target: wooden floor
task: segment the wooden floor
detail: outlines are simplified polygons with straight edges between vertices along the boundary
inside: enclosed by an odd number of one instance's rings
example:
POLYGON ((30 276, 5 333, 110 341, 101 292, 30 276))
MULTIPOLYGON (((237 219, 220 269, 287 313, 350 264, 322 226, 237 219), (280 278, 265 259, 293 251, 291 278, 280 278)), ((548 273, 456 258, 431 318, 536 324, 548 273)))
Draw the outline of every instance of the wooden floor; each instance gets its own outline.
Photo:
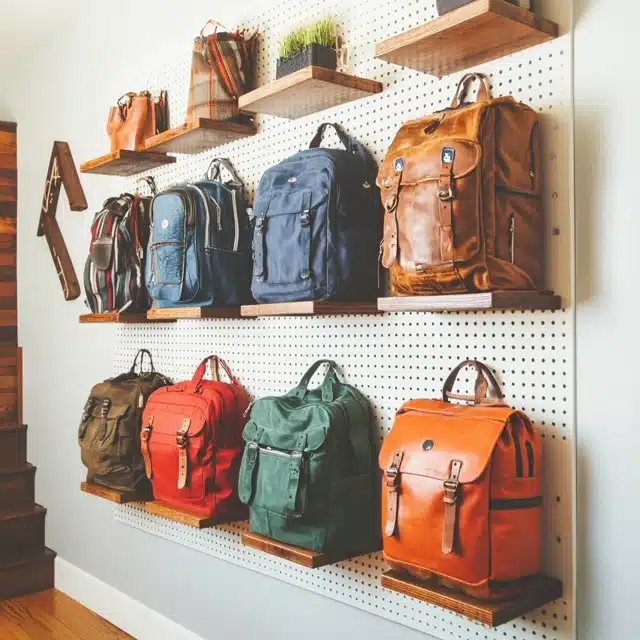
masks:
POLYGON ((0 640, 74 640, 133 639, 130 635, 123 632, 108 622, 57 590, 49 590, 0 603, 0 640))

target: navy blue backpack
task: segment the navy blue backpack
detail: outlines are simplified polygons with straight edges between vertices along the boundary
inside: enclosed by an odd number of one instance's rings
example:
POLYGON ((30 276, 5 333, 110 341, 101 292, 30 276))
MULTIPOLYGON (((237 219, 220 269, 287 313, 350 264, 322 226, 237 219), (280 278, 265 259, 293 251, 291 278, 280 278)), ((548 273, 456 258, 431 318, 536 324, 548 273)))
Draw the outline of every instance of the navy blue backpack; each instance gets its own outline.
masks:
POLYGON ((251 259, 250 249, 251 233, 243 185, 228 159, 214 159, 203 181, 177 185, 155 196, 151 205, 151 229, 145 271, 146 286, 157 307, 203 306, 225 307, 242 305, 250 301, 251 259), (230 175, 232 179, 224 183, 220 178, 222 166, 230 175))
POLYGON ((255 300, 262 303, 333 299, 353 301, 375 300, 378 292, 378 256, 382 230, 382 210, 376 182, 377 166, 369 152, 356 140, 348 135, 336 124, 323 123, 319 128, 308 149, 300 152, 267 170, 261 179, 254 201, 253 274, 251 289, 255 300), (326 126, 333 126, 345 149, 319 148, 326 126))

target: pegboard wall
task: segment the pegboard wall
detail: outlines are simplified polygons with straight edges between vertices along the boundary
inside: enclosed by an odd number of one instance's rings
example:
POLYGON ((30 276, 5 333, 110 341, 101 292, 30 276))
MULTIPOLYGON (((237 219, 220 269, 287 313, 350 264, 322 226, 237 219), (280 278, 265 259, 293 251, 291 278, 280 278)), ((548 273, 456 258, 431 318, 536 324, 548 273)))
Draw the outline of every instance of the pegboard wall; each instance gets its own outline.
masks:
MULTIPOLYGON (((511 94, 542 112, 548 228, 548 284, 564 297, 566 309, 556 312, 484 312, 440 314, 402 313, 372 316, 290 317, 226 320, 179 321, 173 324, 119 325, 116 330, 115 373, 127 369, 139 347, 152 350, 157 369, 177 380, 189 379, 202 358, 214 352, 224 358, 252 396, 281 395, 296 385, 309 365, 320 357, 336 360, 344 379, 368 396, 374 409, 375 425, 381 440, 391 427, 396 409, 411 397, 438 397, 446 374, 462 359, 473 358, 486 362, 496 371, 508 402, 533 418, 543 437, 545 460, 544 571, 564 581, 564 599, 493 630, 444 610, 382 588, 378 583, 385 566, 380 554, 372 554, 319 569, 309 569, 240 545, 243 524, 198 530, 147 513, 134 506, 116 506, 117 520, 202 552, 254 570, 445 639, 459 639, 568 640, 574 637, 573 588, 574 418, 572 280, 571 73, 570 0, 538 2, 540 13, 559 22, 563 35, 554 41, 476 68, 490 75, 494 95, 511 94)), ((299 23, 330 15, 337 19, 349 49, 349 73, 381 81, 385 90, 380 94, 295 121, 258 116, 259 134, 195 156, 179 156, 176 163, 152 171, 160 190, 179 182, 201 178, 213 156, 230 157, 251 198, 264 169, 307 146, 320 122, 338 122, 368 147, 380 162, 401 123, 447 106, 461 74, 438 79, 373 59, 373 43, 437 17, 434 0, 321 0, 313 4, 292 0, 265 7, 240 25, 260 31, 258 85, 274 79, 279 38, 299 23)), ((169 91, 172 125, 185 119, 190 59, 188 50, 182 59, 169 61, 140 82, 141 86, 169 91)), ((120 186, 131 191, 136 185, 130 179, 120 186)), ((339 144, 335 138, 327 136, 328 145, 339 144)))

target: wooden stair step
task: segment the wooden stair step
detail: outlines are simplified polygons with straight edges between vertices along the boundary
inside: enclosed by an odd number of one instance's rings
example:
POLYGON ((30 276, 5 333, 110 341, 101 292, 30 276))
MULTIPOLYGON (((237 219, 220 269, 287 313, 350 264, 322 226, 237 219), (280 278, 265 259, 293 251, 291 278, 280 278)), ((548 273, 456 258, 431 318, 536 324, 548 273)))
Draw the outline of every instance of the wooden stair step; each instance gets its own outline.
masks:
POLYGON ((0 563, 0 601, 23 595, 53 588, 54 584, 54 562, 56 554, 48 548, 44 547, 38 550, 18 554, 0 563))
POLYGON ((36 467, 28 463, 23 466, 8 470, 0 470, 0 509, 7 507, 26 507, 34 504, 35 496, 35 479, 36 467))
POLYGON ((46 508, 36 504, 28 507, 10 508, 0 508, 0 557, 8 558, 14 555, 42 549, 44 545, 46 508))
POLYGON ((0 469, 22 466, 26 463, 27 451, 27 427, 24 425, 2 425, 0 428, 0 469))

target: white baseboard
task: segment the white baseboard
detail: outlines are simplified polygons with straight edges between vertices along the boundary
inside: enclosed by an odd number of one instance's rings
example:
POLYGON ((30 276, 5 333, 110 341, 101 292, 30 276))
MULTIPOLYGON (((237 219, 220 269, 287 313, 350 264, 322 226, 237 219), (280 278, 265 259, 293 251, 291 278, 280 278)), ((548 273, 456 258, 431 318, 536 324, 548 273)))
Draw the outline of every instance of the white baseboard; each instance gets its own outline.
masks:
POLYGON ((203 640, 201 637, 165 617, 156 611, 105 583, 58 556, 55 565, 55 587, 83 605, 93 611, 138 640, 157 640, 161 638, 171 638, 171 640, 203 640))

